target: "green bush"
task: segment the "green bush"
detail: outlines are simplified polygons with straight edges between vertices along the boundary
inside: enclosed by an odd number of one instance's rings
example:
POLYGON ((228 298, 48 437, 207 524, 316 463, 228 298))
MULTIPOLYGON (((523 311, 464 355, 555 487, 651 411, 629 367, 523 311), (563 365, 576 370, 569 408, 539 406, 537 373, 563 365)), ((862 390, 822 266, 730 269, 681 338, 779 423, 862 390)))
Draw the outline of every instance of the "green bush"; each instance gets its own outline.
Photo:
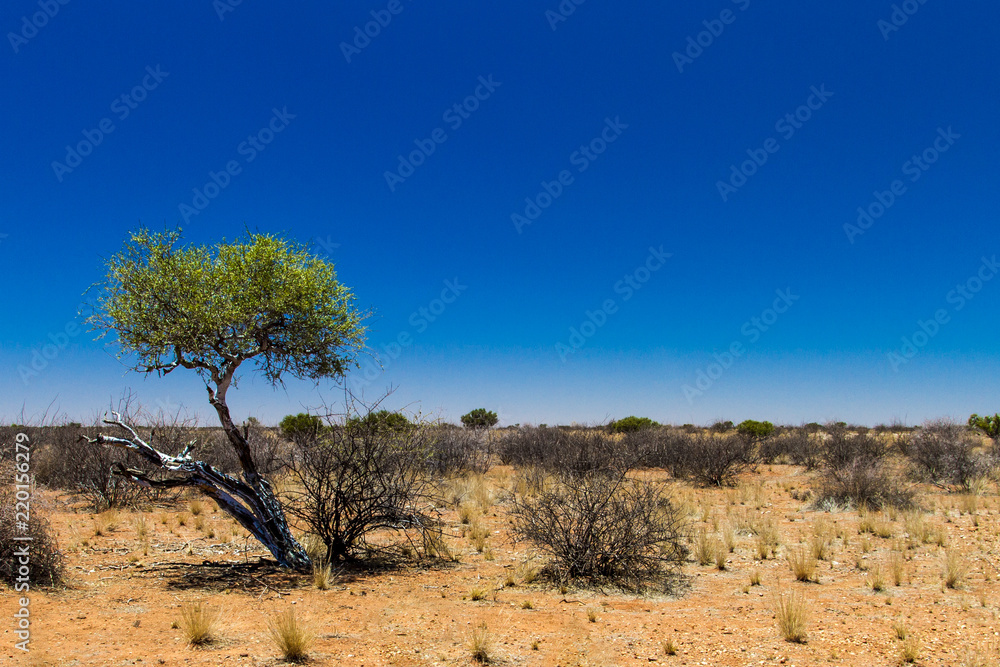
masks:
POLYGON ((770 421, 759 421, 748 419, 740 423, 737 427, 739 433, 755 440, 763 440, 772 436, 775 432, 775 427, 770 421))
POLYGON ((296 415, 289 415, 283 418, 279 424, 280 432, 285 439, 296 441, 300 438, 309 439, 317 437, 322 431, 324 427, 322 420, 317 416, 311 415, 307 413, 300 413, 296 415))
POLYGON ((482 408, 477 408, 462 416, 461 421, 465 427, 475 429, 486 429, 491 428, 497 424, 499 420, 496 413, 482 408))
POLYGON ((347 430, 362 430, 366 432, 382 430, 393 433, 404 433, 415 427, 406 416, 398 412, 393 412, 384 409, 362 416, 353 417, 347 420, 346 425, 347 430))
POLYGON ((996 439, 1000 438, 1000 414, 995 414, 991 417, 986 415, 981 417, 977 414, 973 413, 969 418, 968 423, 969 426, 980 430, 990 437, 996 439))
POLYGON ((648 418, 644 417, 629 416, 612 422, 609 425, 611 431, 617 433, 627 433, 634 432, 646 429, 658 427, 658 423, 648 418))

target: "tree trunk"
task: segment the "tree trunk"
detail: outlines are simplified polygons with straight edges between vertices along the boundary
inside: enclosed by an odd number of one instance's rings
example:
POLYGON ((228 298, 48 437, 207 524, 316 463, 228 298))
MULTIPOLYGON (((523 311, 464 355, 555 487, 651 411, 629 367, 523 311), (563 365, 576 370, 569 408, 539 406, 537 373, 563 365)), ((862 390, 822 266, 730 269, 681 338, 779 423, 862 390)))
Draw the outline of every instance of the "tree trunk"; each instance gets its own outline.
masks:
POLYGON ((292 535, 281 507, 269 482, 260 475, 252 458, 249 445, 232 421, 225 401, 210 393, 212 403, 218 412, 227 436, 238 455, 243 471, 242 480, 222 472, 203 462, 194 460, 188 455, 194 443, 190 443, 180 455, 172 456, 158 451, 141 439, 133 428, 122 422, 119 413, 113 413, 114 420, 104 419, 105 423, 118 426, 130 433, 132 438, 128 439, 99 435, 90 442, 121 447, 134 451, 155 465, 168 471, 186 473, 186 476, 160 480, 151 479, 141 471, 117 465, 115 473, 124 476, 141 485, 151 488, 195 487, 213 499, 221 509, 232 516, 270 551, 280 565, 302 571, 308 571, 311 566, 310 558, 292 535))

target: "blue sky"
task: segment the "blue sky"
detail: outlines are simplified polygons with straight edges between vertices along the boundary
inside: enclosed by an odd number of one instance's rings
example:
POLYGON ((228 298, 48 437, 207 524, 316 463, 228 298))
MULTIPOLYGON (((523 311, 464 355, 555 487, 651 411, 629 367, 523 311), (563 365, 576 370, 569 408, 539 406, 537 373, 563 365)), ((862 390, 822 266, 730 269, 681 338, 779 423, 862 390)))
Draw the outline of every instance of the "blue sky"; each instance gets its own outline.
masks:
MULTIPOLYGON (((206 244, 252 231, 286 234, 331 259, 364 308, 372 308, 369 342, 379 358, 346 380, 369 398, 396 386, 388 404, 453 420, 476 406, 498 411, 503 423, 597 423, 634 413, 673 423, 752 418, 788 423, 834 419, 871 424, 996 411, 999 407, 997 240, 1000 46, 995 37, 1000 7, 990 2, 852 2, 769 5, 759 0, 665 3, 554 0, 489 6, 404 0, 282 6, 257 2, 106 3, 11 0, 0 9, 4 103, 0 260, 6 268, 0 327, 0 418, 39 415, 49 406, 73 419, 91 419, 128 387, 151 409, 184 409, 209 417, 203 388, 194 377, 142 378, 84 329, 77 314, 103 263, 138 225, 183 227, 187 240, 206 244)), ((235 414, 270 421, 338 396, 332 384, 291 383, 275 391, 248 369, 229 402, 235 414)))

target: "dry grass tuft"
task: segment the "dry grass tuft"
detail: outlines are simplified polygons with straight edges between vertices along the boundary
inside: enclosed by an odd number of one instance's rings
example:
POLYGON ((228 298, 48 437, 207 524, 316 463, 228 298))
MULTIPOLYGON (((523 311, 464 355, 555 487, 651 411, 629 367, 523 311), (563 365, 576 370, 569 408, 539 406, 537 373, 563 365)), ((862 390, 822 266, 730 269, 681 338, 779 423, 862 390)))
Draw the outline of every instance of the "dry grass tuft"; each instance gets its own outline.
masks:
POLYGON ((920 658, 920 642, 915 636, 911 635, 903 641, 901 652, 901 661, 907 664, 914 663, 920 658))
POLYGON ((803 548, 797 548, 789 551, 787 558, 792 571, 797 581, 807 582, 814 581, 816 574, 817 561, 810 550, 803 548))
POLYGON ((884 568, 880 562, 874 562, 869 569, 867 579, 867 585, 875 592, 880 592, 884 590, 886 586, 884 568))
POLYGON ((110 509, 96 515, 93 520, 94 526, 94 536, 98 537, 107 535, 116 530, 120 523, 120 517, 116 510, 110 509))
POLYGON ((944 582, 947 587, 953 589, 961 587, 968 573, 969 567, 961 553, 954 549, 947 549, 944 556, 943 576, 944 582))
POLYGON ((486 664, 491 661, 492 639, 486 622, 478 623, 473 629, 469 645, 472 659, 479 663, 486 664))
POLYGON ((181 606, 181 620, 178 624, 189 644, 195 646, 202 646, 211 642, 215 639, 217 634, 216 629, 221 616, 221 610, 212 608, 200 602, 185 604, 181 606))
POLYGON ((314 586, 319 590, 329 590, 334 583, 336 578, 331 565, 322 560, 313 561, 313 567, 312 574, 314 586))
POLYGON ((270 636, 277 646, 285 660, 292 662, 304 662, 307 658, 307 651, 315 636, 297 620, 292 606, 286 611, 268 620, 268 624, 270 636))
POLYGON ((775 614, 780 632, 786 641, 804 644, 807 640, 806 628, 807 620, 807 611, 804 596, 797 593, 781 594, 777 596, 775 606, 775 614))

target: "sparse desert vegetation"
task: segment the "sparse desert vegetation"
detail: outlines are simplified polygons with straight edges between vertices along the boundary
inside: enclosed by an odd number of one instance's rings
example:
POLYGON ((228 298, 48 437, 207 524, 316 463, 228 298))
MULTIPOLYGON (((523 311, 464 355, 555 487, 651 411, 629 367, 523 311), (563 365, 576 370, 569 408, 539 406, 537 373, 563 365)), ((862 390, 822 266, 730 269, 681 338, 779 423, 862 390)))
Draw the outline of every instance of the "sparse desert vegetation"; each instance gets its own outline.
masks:
MULTIPOLYGON (((976 641, 996 625, 996 538, 1000 533, 994 442, 978 433, 931 424, 931 437, 914 430, 866 430, 834 425, 815 430, 775 427, 775 433, 720 428, 696 430, 642 423, 641 427, 471 429, 473 437, 459 439, 444 426, 378 419, 352 427, 256 428, 271 455, 275 493, 288 505, 291 527, 314 565, 307 574, 284 569, 230 517, 191 489, 94 504, 93 492, 51 475, 36 490, 40 590, 31 594, 37 654, 55 659, 60 647, 88 634, 92 642, 77 649, 96 664, 144 644, 194 664, 215 664, 227 656, 324 664, 510 662, 542 659, 547 664, 671 660, 737 665, 781 658, 797 663, 861 664, 936 661, 959 665, 970 656, 992 665, 1000 655, 976 641), (927 449, 954 434, 957 461, 975 461, 974 481, 928 473, 927 449), (691 462, 665 464, 673 457, 733 448, 740 452, 726 473, 694 474, 691 462), (390 510, 379 516, 370 504, 349 503, 321 516, 317 507, 329 499, 374 496, 390 510), (326 447, 333 457, 303 467, 302 451, 326 447), (330 528, 364 526, 349 540, 330 528), (965 627, 962 633, 934 633, 946 623, 965 627), (412 456, 438 446, 449 449, 448 455, 412 456)), ((71 426, 28 427, 40 462, 59 457, 71 426)), ((180 424, 171 438, 223 444, 213 429, 180 424)))

